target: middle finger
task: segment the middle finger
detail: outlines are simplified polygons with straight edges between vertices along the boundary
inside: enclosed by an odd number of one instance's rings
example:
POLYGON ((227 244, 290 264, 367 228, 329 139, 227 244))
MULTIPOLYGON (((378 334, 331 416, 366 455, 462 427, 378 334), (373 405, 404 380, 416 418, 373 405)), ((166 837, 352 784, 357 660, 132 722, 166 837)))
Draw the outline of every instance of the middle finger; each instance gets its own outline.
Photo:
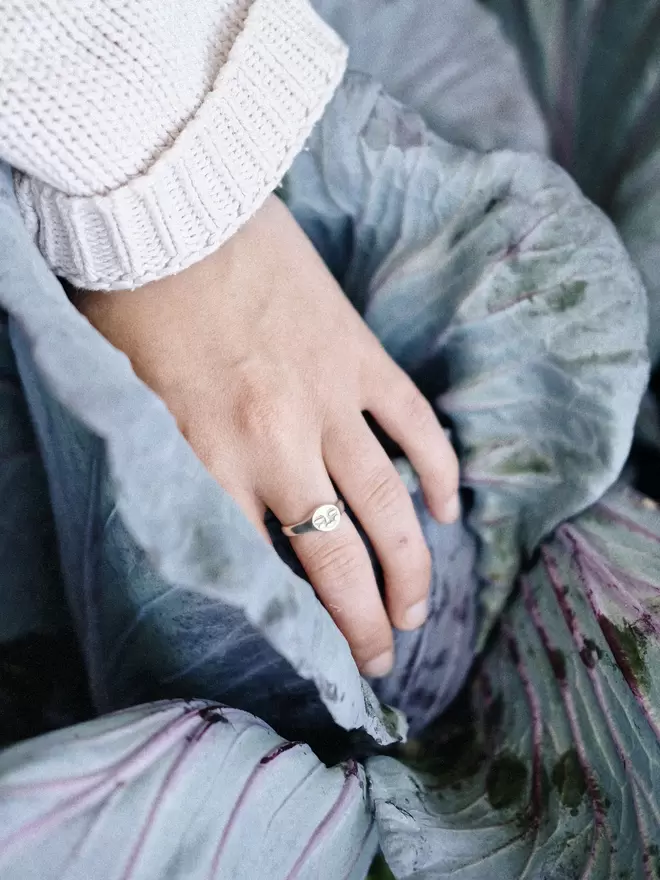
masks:
POLYGON ((394 466, 362 416, 357 417, 326 432, 324 439, 324 458, 329 471, 371 540, 384 572, 388 611, 392 622, 399 629, 410 630, 421 626, 426 617, 431 570, 431 558, 411 498, 394 466))

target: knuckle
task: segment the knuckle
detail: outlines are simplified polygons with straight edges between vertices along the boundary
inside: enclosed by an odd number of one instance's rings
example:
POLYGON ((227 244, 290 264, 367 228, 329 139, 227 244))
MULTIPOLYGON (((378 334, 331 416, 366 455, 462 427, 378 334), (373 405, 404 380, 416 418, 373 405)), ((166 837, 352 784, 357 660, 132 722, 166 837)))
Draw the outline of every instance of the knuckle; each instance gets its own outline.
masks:
POLYGON ((310 552, 307 558, 307 567, 313 577, 337 588, 349 588, 355 585, 356 576, 362 574, 365 568, 364 552, 356 540, 336 540, 331 542, 326 540, 320 540, 310 552))
POLYGON ((408 386, 403 392, 401 406, 403 411, 403 415, 407 422, 413 430, 425 430, 431 426, 435 427, 437 423, 437 418, 431 405, 414 385, 412 387, 408 386))
POLYGON ((256 445, 264 454, 270 462, 275 461, 290 460, 300 425, 300 420, 295 420, 292 414, 293 408, 291 401, 280 392, 271 393, 269 389, 249 387, 243 390, 234 402, 232 414, 234 429, 239 438, 252 448, 256 445))
POLYGON ((409 498, 400 479, 394 470, 390 468, 384 468, 376 471, 367 478, 365 486, 365 504, 379 512, 388 512, 398 507, 409 498))
POLYGON ((248 386, 242 388, 241 393, 234 402, 233 413, 234 423, 239 433, 246 436, 262 436, 273 429, 276 423, 276 409, 273 399, 262 389, 248 386))

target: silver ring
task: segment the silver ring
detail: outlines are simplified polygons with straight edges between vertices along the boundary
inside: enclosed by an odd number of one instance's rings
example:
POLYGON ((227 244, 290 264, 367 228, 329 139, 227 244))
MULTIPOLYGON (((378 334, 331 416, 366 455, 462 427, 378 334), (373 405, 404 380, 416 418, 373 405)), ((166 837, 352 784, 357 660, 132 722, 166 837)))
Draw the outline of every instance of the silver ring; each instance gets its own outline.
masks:
POLYGON ((328 532, 333 531, 339 526, 342 514, 345 508, 343 501, 338 499, 334 503, 321 505, 312 512, 309 517, 302 521, 291 525, 282 525, 282 531, 284 535, 291 537, 300 535, 314 531, 328 532))

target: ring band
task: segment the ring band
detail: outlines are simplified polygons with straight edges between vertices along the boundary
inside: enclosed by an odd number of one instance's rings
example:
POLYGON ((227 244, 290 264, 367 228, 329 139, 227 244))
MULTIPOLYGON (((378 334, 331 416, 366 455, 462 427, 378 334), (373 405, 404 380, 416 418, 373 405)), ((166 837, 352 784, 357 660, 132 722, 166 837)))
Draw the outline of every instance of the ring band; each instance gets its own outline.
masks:
POLYGON ((290 537, 297 536, 314 531, 329 532, 334 530, 339 526, 342 514, 345 508, 342 500, 338 499, 334 503, 321 505, 314 510, 306 520, 290 525, 285 525, 281 526, 283 534, 290 537))

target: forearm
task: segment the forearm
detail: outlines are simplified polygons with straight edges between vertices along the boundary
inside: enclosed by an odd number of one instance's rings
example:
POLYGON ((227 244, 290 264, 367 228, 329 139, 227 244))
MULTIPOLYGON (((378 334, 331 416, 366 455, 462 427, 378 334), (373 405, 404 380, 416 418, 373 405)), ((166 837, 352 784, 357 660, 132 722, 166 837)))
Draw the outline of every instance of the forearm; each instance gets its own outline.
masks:
POLYGON ((79 287, 106 289, 131 288, 182 270, 216 249, 250 217, 279 182, 332 93, 344 69, 345 48, 302 0, 128 0, 123 5, 71 0, 1 0, 9 24, 0 38, 0 155, 18 170, 16 183, 24 217, 53 270, 79 287))

